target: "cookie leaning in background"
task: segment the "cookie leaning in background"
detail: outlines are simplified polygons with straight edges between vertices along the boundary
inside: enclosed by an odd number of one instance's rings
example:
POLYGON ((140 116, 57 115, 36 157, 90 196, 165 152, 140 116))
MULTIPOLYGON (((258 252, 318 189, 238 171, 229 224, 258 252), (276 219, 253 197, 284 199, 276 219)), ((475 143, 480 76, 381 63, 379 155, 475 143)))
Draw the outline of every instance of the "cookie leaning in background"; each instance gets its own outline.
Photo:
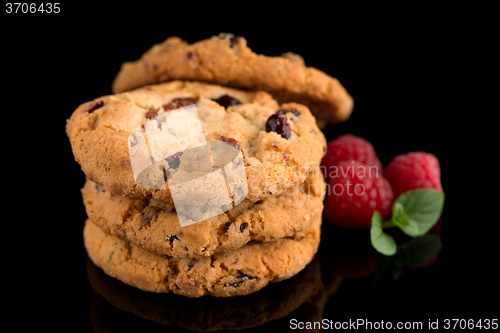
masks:
POLYGON ((305 66, 304 61, 299 55, 287 53, 279 57, 271 57, 254 53, 247 45, 245 38, 227 34, 222 34, 189 45, 178 37, 171 37, 147 50, 139 60, 124 63, 114 80, 112 87, 114 94, 147 85, 176 80, 195 80, 253 90, 264 90, 270 93, 281 103, 295 102, 307 105, 320 124, 335 123, 348 120, 353 108, 353 100, 338 80, 315 68, 305 66))
MULTIPOLYGON (((152 86, 120 94, 101 97, 81 105, 75 111, 67 122, 66 129, 75 158, 88 178, 114 195, 153 198, 172 202, 172 196, 167 185, 162 188, 147 188, 137 185, 133 172, 129 150, 129 135, 146 122, 175 109, 193 104, 196 108, 206 142, 228 142, 238 147, 243 156, 248 188, 247 200, 255 202, 264 198, 277 195, 296 184, 304 182, 307 176, 312 170, 317 169, 326 150, 326 140, 307 107, 296 103, 291 103, 280 105, 266 92, 247 92, 215 85, 182 81, 176 81, 152 86)), ((170 149, 169 145, 162 146, 170 149)))
MULTIPOLYGON (((277 196, 264 199, 257 203, 245 201, 226 212, 191 225, 181 227, 174 205, 160 200, 137 199, 117 196, 113 196, 94 183, 87 181, 82 190, 85 207, 89 218, 106 233, 163 255, 183 257, 209 256, 215 253, 237 249, 252 241, 266 242, 285 237, 290 237, 295 233, 306 229, 322 214, 324 197, 326 191, 322 173, 318 171, 310 175, 305 183, 293 187, 277 196)), ((190 207, 189 213, 194 214, 203 209, 203 205, 199 207, 190 207)))
POLYGON ((296 233, 291 237, 281 238, 271 242, 254 242, 235 250, 215 254, 210 257, 184 258, 163 256, 106 234, 88 219, 85 225, 84 230, 84 244, 91 260, 107 274, 127 284, 146 291, 162 293, 170 292, 190 297, 197 297, 208 295, 223 297, 246 295, 260 290, 270 282, 278 282, 293 276, 303 269, 314 257, 320 241, 321 219, 320 217, 305 231, 296 233))

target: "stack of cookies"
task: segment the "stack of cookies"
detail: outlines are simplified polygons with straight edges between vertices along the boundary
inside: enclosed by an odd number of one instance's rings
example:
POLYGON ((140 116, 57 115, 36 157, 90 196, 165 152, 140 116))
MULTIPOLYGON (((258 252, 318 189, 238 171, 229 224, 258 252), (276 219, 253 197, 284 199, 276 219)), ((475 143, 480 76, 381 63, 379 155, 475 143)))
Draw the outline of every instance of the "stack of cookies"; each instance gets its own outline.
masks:
POLYGON ((225 297, 250 294, 261 289, 269 283, 287 279, 297 274, 313 259, 319 244, 325 184, 319 166, 326 149, 326 139, 317 125, 345 120, 351 112, 352 100, 337 80, 315 69, 305 67, 300 57, 292 54, 272 58, 254 54, 247 46, 244 38, 224 34, 190 45, 177 38, 170 38, 148 51, 136 62, 124 64, 113 84, 114 95, 104 96, 80 105, 68 120, 66 129, 75 158, 88 178, 81 192, 88 217, 84 229, 84 243, 91 260, 107 274, 142 290, 161 293, 171 292, 190 297, 209 295, 225 297), (217 143, 223 143, 238 153, 228 160, 229 150, 214 151, 217 143), (219 174, 222 186, 216 185, 214 174, 219 174), (243 171, 243 179, 237 177, 235 170, 243 171), (144 156, 143 162, 137 163, 137 156, 144 156))

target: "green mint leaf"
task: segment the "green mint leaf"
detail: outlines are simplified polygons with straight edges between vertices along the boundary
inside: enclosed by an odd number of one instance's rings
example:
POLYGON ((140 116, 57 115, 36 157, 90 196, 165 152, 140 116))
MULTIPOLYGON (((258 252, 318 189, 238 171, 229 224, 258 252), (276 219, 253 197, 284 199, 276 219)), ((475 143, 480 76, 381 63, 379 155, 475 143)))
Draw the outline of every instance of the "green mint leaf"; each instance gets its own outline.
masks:
POLYGON ((392 223, 399 228, 408 235, 412 237, 417 237, 420 233, 420 231, 417 223, 409 218, 405 213, 404 206, 398 202, 394 202, 392 209, 392 223))
POLYGON ((396 253, 397 247, 393 237, 383 232, 382 227, 382 218, 379 212, 375 211, 372 217, 372 223, 370 231, 371 244, 378 252, 383 254, 387 256, 391 256, 396 253))
POLYGON ((397 250, 396 261, 397 265, 401 266, 422 264, 428 261, 436 254, 441 250, 442 246, 441 240, 436 235, 430 234, 426 234, 426 235, 419 237, 413 239, 403 244, 399 245, 397 250))
POLYGON ((403 232, 412 237, 417 237, 426 234, 436 223, 441 215, 444 204, 444 193, 431 189, 418 189, 405 192, 397 198, 393 205, 393 223, 399 227, 403 232))
POLYGON ((403 226, 407 224, 409 219, 403 214, 405 214, 404 207, 401 203, 397 202, 394 202, 392 209, 392 219, 394 224, 398 226, 403 226))

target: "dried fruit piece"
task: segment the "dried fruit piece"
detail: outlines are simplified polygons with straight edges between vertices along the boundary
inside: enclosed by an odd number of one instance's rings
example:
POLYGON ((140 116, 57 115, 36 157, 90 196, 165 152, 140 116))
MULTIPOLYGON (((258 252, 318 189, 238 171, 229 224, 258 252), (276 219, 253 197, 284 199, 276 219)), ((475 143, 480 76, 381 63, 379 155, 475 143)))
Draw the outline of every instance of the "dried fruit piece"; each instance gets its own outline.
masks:
POLYGON ((240 226, 240 232, 244 232, 244 231, 248 226, 249 224, 245 222, 244 224, 243 222, 240 226))
POLYGON ((189 105, 196 104, 198 100, 198 98, 185 97, 183 98, 175 98, 169 103, 162 107, 166 110, 164 111, 169 111, 184 107, 189 105))
POLYGON ((89 114, 100 108, 104 105, 104 101, 101 100, 91 104, 89 106, 84 112, 88 113, 89 114))
POLYGON ((211 99, 213 100, 225 108, 226 108, 229 106, 234 106, 242 104, 240 101, 233 97, 228 95, 223 95, 215 99, 211 99))
POLYGON ((272 131, 277 133, 281 135, 284 139, 289 139, 291 135, 291 130, 290 126, 287 121, 287 118, 283 115, 279 113, 276 113, 271 116, 270 116, 266 122, 265 127, 267 132, 271 132, 272 131))
POLYGON ((165 161, 167 161, 169 168, 178 168, 180 164, 180 159, 179 157, 184 153, 179 151, 179 152, 176 153, 165 158, 165 161))
POLYGON ((227 143, 232 146, 242 151, 242 149, 240 145, 237 140, 236 140, 232 138, 228 138, 224 136, 220 136, 220 140, 227 143))
POLYGON ((151 119, 155 118, 158 114, 158 112, 160 109, 161 108, 156 108, 150 107, 148 110, 148 111, 145 116, 147 119, 151 119))
POLYGON ((226 222, 224 225, 223 232, 226 234, 228 234, 228 231, 231 226, 234 223, 232 222, 226 222))

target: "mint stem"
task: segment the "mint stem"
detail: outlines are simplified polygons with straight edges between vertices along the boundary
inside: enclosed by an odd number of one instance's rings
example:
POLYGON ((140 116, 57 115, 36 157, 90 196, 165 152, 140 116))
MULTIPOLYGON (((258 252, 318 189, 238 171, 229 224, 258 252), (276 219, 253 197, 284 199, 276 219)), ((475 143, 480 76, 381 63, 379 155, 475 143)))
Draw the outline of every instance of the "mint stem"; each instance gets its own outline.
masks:
POLYGON ((390 228, 395 226, 392 220, 393 219, 386 221, 382 223, 381 228, 382 226, 382 229, 390 228))

